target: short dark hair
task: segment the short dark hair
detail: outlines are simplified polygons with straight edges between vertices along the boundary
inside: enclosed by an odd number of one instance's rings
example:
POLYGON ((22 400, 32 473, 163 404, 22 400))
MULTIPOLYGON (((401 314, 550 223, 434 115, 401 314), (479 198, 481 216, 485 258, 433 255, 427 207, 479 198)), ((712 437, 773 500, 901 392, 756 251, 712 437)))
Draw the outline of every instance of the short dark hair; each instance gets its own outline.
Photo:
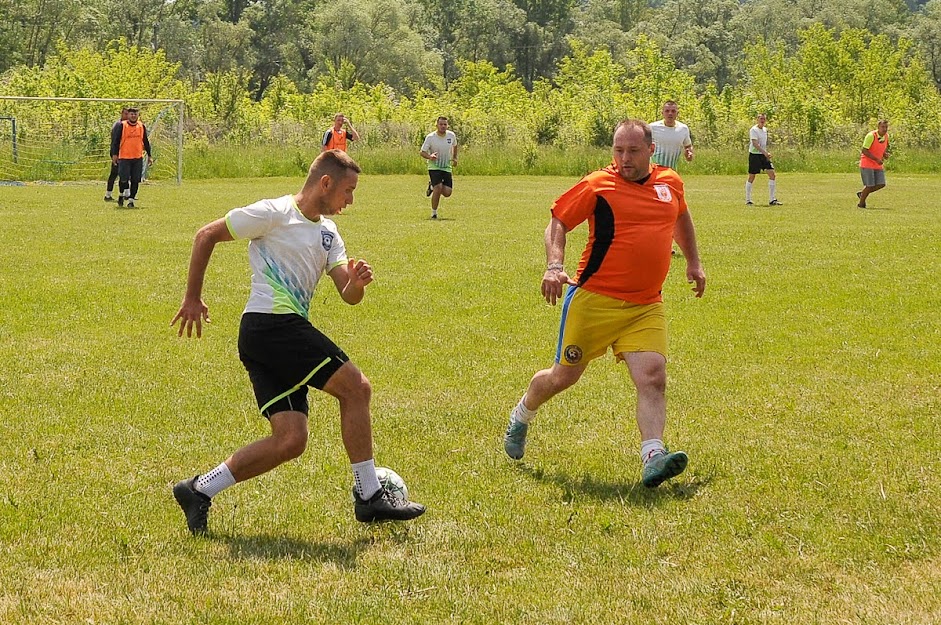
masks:
POLYGON ((322 153, 315 158, 310 167, 307 182, 308 184, 324 175, 330 176, 331 178, 338 179, 347 173, 351 171, 358 174, 362 171, 360 166, 345 151, 338 149, 331 149, 322 153))
POLYGON ((445 121, 449 121, 448 117, 444 116, 439 116, 435 122, 443 120, 445 121))
POLYGON ((668 100, 664 102, 663 106, 672 105, 677 106, 678 108, 678 104, 676 101, 672 100, 668 100))
POLYGON ((620 121, 615 127, 614 132, 615 134, 621 127, 630 128, 640 128, 643 132, 645 141, 648 145, 652 144, 652 132, 650 126, 645 121, 637 119, 632 119, 628 118, 620 121))
POLYGON ((135 107, 129 107, 126 109, 128 113, 134 112, 135 113, 139 112, 139 109, 135 107))

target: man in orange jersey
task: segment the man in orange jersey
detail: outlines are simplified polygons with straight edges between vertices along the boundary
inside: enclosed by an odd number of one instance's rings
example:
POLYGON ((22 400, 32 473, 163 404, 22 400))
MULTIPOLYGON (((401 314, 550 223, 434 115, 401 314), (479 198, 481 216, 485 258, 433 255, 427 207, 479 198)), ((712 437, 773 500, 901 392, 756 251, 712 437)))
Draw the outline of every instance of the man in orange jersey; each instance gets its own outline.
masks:
POLYGON ((703 295, 707 281, 698 251, 693 223, 685 202, 683 182, 674 170, 649 162, 655 149, 649 124, 631 119, 620 122, 614 132, 612 165, 587 175, 555 201, 545 236, 547 267, 542 280, 541 293, 551 306, 564 295, 560 334, 553 366, 535 373, 525 394, 512 411, 504 439, 505 453, 517 460, 523 456, 529 425, 543 403, 576 383, 592 360, 604 355, 610 347, 618 359, 625 362, 637 391, 636 420, 641 434, 642 483, 652 488, 684 471, 688 460, 685 452, 669 452, 664 444, 667 334, 661 289, 670 266, 673 239, 686 257, 686 276, 698 298, 703 295), (587 220, 590 234, 574 280, 563 269, 566 233, 587 220))
POLYGON ((139 109, 131 107, 127 112, 127 119, 116 125, 112 128, 111 149, 112 163, 118 166, 119 180, 119 188, 118 205, 123 207, 126 199, 128 207, 134 207, 137 200, 137 193, 143 170, 143 158, 146 153, 148 165, 153 163, 151 147, 145 125, 139 121, 139 109))
MULTIPOLYGON (((106 185, 106 193, 104 197, 104 201, 109 202, 115 200, 112 194, 115 182, 118 178, 119 173, 117 164, 112 157, 110 170, 106 185)), ((120 126, 122 122, 126 120, 128 116, 128 107, 122 107, 119 120, 114 123, 112 127, 112 133, 114 132, 116 127, 120 126)))
POLYGON ((333 126, 325 132, 322 141, 322 153, 332 149, 340 149, 344 151, 348 151, 348 143, 359 140, 359 135, 352 126, 350 120, 342 113, 337 113, 334 118, 333 126))
POLYGON ((857 193, 859 208, 866 208, 866 201, 869 195, 885 187, 886 181, 884 167, 884 160, 890 156, 888 131, 888 121, 884 119, 878 122, 877 129, 866 134, 862 148, 859 166, 863 185, 863 189, 857 193))

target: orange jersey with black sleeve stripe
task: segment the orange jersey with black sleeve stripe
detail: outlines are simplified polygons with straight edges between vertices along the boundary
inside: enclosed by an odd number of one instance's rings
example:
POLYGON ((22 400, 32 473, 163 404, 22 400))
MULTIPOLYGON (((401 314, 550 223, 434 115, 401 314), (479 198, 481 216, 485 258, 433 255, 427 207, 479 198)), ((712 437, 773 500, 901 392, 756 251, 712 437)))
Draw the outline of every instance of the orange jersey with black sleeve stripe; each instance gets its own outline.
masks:
POLYGON ((661 289, 670 267, 674 227, 679 216, 687 211, 683 183, 678 174, 669 168, 651 163, 651 175, 642 183, 626 181, 613 165, 589 174, 556 200, 552 207, 552 214, 570 231, 587 219, 589 230, 588 242, 580 260, 575 279, 580 287, 592 292, 637 304, 648 304, 662 301, 661 289))

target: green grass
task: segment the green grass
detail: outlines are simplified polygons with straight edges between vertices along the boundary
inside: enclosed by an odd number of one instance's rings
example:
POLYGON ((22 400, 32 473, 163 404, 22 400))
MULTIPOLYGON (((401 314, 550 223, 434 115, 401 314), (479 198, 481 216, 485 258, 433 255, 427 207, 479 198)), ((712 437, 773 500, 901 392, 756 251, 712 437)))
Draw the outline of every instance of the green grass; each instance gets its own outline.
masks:
MULTIPOLYGON (((580 176, 611 162, 611 148, 564 148, 511 145, 497 146, 461 146, 458 173, 464 175, 502 176, 522 174, 544 176, 580 176)), ((187 148, 184 157, 184 178, 188 180, 211 178, 232 178, 305 175, 310 162, 319 152, 319 145, 313 145, 308 148, 253 144, 249 145, 219 145, 187 148)), ((781 173, 858 173, 859 149, 855 147, 831 150, 772 147, 775 165, 781 173)), ((349 153, 371 174, 424 174, 425 165, 418 156, 418 147, 370 146, 353 146, 349 153)), ((744 147, 740 150, 720 149, 696 146, 696 157, 692 163, 680 163, 679 170, 688 175, 744 175, 747 171, 747 153, 744 147)), ((941 162, 936 151, 898 147, 887 165, 890 175, 897 171, 911 173, 941 173, 941 162)), ((153 175, 170 177, 166 162, 153 175)))
MULTIPOLYGON (((507 413, 535 371, 551 362, 559 312, 539 297, 547 207, 573 178, 457 176, 455 194, 430 221, 422 176, 362 176, 354 205, 336 220, 352 254, 372 262, 377 277, 361 306, 343 306, 328 280, 315 296, 311 319, 348 352, 373 382, 376 461, 399 471, 430 512, 416 522, 366 527, 354 521, 335 402, 311 393, 311 442, 303 458, 219 495, 211 514, 211 538, 190 538, 169 490, 173 482, 216 465, 234 449, 267 433, 236 353, 237 325, 249 282, 244 243, 222 244, 211 260, 204 297, 214 321, 201 341, 178 339, 168 325, 181 300, 193 233, 229 208, 297 189, 300 177, 146 185, 137 210, 102 203, 100 189, 74 186, 0 188, 3 314, 0 323, 0 623, 242 624, 299 623, 883 623, 928 625, 941 619, 941 457, 938 452, 941 379, 938 178, 890 173, 889 187, 870 198, 870 210, 855 209, 856 175, 780 175, 781 208, 764 207, 764 178, 755 188, 756 207, 742 207, 743 176, 687 177, 687 188, 709 281, 704 300, 692 298, 678 257, 664 288, 670 327, 668 444, 691 454, 688 472, 653 492, 640 487, 634 396, 626 372, 609 357, 593 364, 580 384, 542 408, 521 463, 505 458, 500 440, 507 413)), ((573 268, 585 236, 583 229, 571 235, 567 265, 573 268)))

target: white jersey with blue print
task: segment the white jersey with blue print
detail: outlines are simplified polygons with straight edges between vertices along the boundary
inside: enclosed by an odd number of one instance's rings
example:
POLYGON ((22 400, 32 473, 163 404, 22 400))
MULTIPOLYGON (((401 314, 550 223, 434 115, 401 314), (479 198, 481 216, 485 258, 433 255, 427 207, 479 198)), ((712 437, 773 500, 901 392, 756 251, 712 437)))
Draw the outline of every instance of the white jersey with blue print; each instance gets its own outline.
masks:
POLYGON ((666 126, 663 119, 650 124, 655 150, 650 160, 657 164, 676 169, 676 163, 686 147, 692 145, 691 138, 688 126, 682 122, 676 121, 673 127, 666 126))
POLYGON ((244 311, 277 314, 296 313, 307 319, 314 290, 323 274, 348 261, 344 244, 333 221, 324 217, 315 222, 308 219, 299 211, 292 194, 280 198, 262 200, 247 206, 230 210, 224 219, 230 233, 235 239, 249 239, 248 252, 252 272, 250 296, 244 311))

